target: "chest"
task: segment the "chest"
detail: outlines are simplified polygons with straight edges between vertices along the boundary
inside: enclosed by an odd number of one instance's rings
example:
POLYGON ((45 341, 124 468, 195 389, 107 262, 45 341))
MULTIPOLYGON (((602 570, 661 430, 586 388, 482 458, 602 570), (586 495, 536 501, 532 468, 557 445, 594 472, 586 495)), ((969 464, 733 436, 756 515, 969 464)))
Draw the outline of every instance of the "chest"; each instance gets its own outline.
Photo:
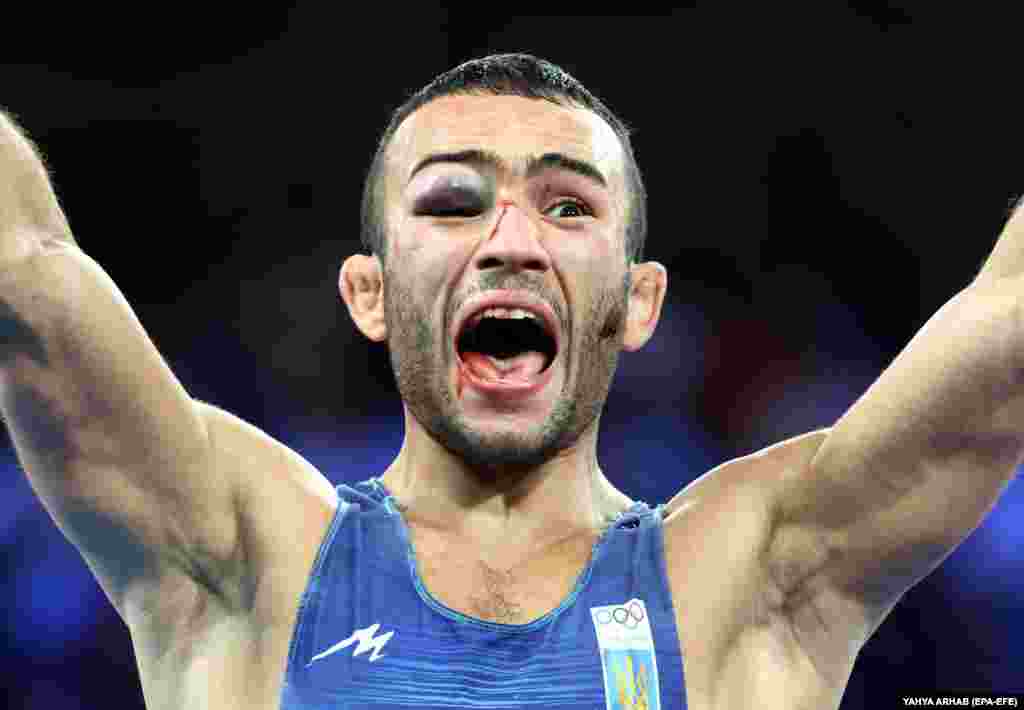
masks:
MULTIPOLYGON (((687 707, 702 710, 718 707, 755 707, 758 698, 804 696, 818 686, 814 678, 798 672, 809 667, 791 644, 787 646, 785 628, 758 605, 756 524, 743 525, 734 517, 727 533, 711 538, 705 532, 719 522, 706 514, 690 516, 687 527, 665 527, 664 554, 686 687, 687 707)), ((312 555, 282 571, 277 584, 264 587, 279 591, 259 605, 261 619, 241 634, 216 634, 224 652, 204 654, 192 663, 185 687, 207 687, 211 661, 222 664, 215 673, 227 696, 248 698, 250 707, 277 707, 291 642, 310 643, 302 658, 320 657, 309 668, 309 683, 330 694, 343 676, 347 687, 382 688, 402 686, 413 675, 429 672, 417 659, 436 656, 439 638, 434 634, 415 637, 408 631, 423 622, 415 615, 406 618, 406 626, 392 625, 386 604, 369 604, 400 577, 396 576, 384 583, 364 578, 351 588, 364 595, 359 603, 373 606, 372 618, 357 617, 332 626, 333 636, 314 639, 298 632, 298 603, 308 583, 312 555)), ((415 570, 403 564, 399 574, 406 582, 413 571, 426 594, 441 606, 463 615, 500 624, 530 624, 569 600, 590 560, 597 536, 575 536, 544 546, 491 548, 410 525, 410 541, 415 557, 415 570)), ((485 691, 507 685, 523 673, 507 674, 508 664, 495 664, 495 654, 519 658, 525 671, 538 658, 527 644, 519 649, 515 642, 477 647, 455 627, 442 652, 464 664, 462 676, 474 679, 485 691)), ((555 700, 563 689, 553 674, 564 672, 577 679, 590 673, 593 696, 600 694, 602 668, 591 652, 574 656, 574 644, 566 644, 567 651, 545 661, 551 670, 527 692, 555 700)), ((613 676, 629 697, 639 697, 639 663, 613 676)), ((456 679, 450 665, 443 663, 429 685, 448 688, 456 679)), ((582 617, 579 631, 591 639, 595 635, 588 618, 582 617)), ((413 593, 405 607, 429 614, 413 593)))
POLYGON ((516 548, 510 545, 486 554, 479 545, 428 529, 410 527, 410 535, 416 558, 415 571, 428 594, 441 604, 464 615, 483 620, 506 624, 526 624, 544 616, 561 605, 574 591, 580 576, 589 562, 596 535, 578 535, 551 544, 516 548))
POLYGON ((343 576, 326 578, 317 586, 324 591, 316 607, 308 610, 297 629, 298 657, 311 661, 293 665, 284 693, 317 698, 343 694, 359 699, 391 697, 396 707, 525 707, 529 706, 579 710, 604 707, 607 696, 630 701, 621 707, 682 707, 680 703, 636 705, 645 699, 680 696, 682 676, 673 624, 667 623, 665 597, 632 603, 628 595, 639 587, 622 582, 631 575, 608 573, 617 562, 608 552, 616 546, 601 547, 593 536, 570 537, 550 545, 496 549, 411 527, 409 536, 416 564, 407 565, 406 548, 367 554, 343 576), (561 607, 561 611, 535 626, 530 623, 561 607), (459 615, 492 623, 467 623, 459 615), (582 573, 588 584, 578 585, 582 573))

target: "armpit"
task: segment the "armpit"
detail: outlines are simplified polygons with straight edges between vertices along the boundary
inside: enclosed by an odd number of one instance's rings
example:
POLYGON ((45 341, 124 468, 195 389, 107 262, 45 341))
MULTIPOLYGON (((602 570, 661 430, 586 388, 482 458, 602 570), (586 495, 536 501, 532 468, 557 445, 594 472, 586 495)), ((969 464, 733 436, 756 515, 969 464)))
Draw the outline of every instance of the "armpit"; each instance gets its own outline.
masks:
POLYGON ((6 366, 12 363, 13 359, 20 355, 24 355, 40 365, 44 366, 48 365, 48 359, 45 347, 42 339, 35 331, 11 306, 8 302, 0 299, 0 366, 6 366))

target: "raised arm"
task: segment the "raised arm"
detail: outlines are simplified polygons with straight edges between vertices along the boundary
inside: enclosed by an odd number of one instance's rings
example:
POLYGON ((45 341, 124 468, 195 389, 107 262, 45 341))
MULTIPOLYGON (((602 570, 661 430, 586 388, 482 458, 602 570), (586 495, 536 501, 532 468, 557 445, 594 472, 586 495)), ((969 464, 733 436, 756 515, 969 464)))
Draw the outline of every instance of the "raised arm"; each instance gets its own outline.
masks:
POLYGON ((766 558, 771 577, 807 624, 817 625, 857 619, 867 637, 904 592, 939 564, 983 519, 1013 476, 1024 455, 1024 226, 1024 214, 1019 208, 1008 222, 989 260, 973 282, 943 305, 859 401, 828 431, 793 442, 804 451, 776 481, 774 526, 766 558))
MULTIPOLYGON (((309 482, 319 475, 294 453, 222 411, 192 399, 167 366, 118 289, 101 267, 75 244, 36 151, 10 120, 0 113, 0 410, 32 486, 64 534, 77 546, 115 607, 125 618, 133 601, 143 605, 161 585, 192 585, 223 598, 253 558, 242 544, 246 528, 245 509, 250 492, 282 478, 309 482)), ((326 495, 323 480, 309 484, 326 495)))

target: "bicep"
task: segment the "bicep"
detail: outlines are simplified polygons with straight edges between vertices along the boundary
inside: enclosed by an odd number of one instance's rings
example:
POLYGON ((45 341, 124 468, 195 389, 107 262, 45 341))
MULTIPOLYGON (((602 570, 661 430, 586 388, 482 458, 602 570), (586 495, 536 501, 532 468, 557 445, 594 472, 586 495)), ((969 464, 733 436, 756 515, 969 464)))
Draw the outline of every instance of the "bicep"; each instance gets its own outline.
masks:
POLYGON ((973 478, 997 465, 987 456, 974 455, 971 448, 941 457, 882 456, 851 443, 840 434, 825 439, 813 459, 793 483, 800 491, 791 490, 779 509, 775 533, 774 560, 809 559, 804 586, 827 587, 863 604, 866 609, 884 614, 903 594, 938 566, 982 521, 995 502, 1001 488, 971 483, 973 478), (815 551, 800 558, 800 547, 815 551), (819 577, 811 582, 812 571, 819 577))
POLYGON ((72 245, 60 243, 3 273, 1 326, 8 337, 0 345, 3 415, 20 452, 40 464, 85 461, 100 465, 113 464, 147 468, 164 466, 177 467, 200 458, 206 451, 205 425, 190 396, 168 367, 117 286, 96 262, 72 245))
POLYGON ((116 607, 132 582, 156 576, 170 566, 184 567, 203 556, 193 554, 199 547, 230 547, 230 482, 208 475, 209 446, 203 414, 160 356, 118 289, 102 269, 73 245, 62 245, 10 268, 3 275, 3 329, 8 336, 0 345, 0 404, 19 459, 35 491, 61 530, 77 546, 116 607))
POLYGON ((904 593, 937 567, 980 523, 997 498, 999 489, 980 485, 972 489, 971 476, 1007 463, 993 461, 988 454, 977 454, 969 447, 939 458, 895 452, 886 457, 883 450, 865 447, 863 440, 850 439, 850 430, 836 427, 805 452, 802 465, 779 477, 773 493, 775 498, 771 538, 767 554, 769 576, 792 605, 827 605, 832 609, 843 607, 873 631, 904 593))
MULTIPOLYGON (((338 495, 333 485, 314 466, 298 453, 253 425, 219 408, 202 404, 211 446, 210 464, 220 477, 236 482, 233 500, 236 524, 230 550, 234 556, 228 568, 241 606, 252 603, 252 590, 262 585, 260 579, 273 579, 285 568, 290 568, 311 540, 319 541, 337 505, 338 495)), ((262 586, 275 588, 276 582, 262 586)))
POLYGON ((1012 280, 973 285, 955 296, 935 314, 879 378, 806 456, 805 464, 786 476, 779 476, 774 487, 775 516, 771 562, 779 570, 799 570, 800 585, 818 584, 861 601, 869 609, 884 610, 931 570, 980 524, 1014 473, 1024 447, 1024 398, 1020 393, 1020 284, 1012 280))

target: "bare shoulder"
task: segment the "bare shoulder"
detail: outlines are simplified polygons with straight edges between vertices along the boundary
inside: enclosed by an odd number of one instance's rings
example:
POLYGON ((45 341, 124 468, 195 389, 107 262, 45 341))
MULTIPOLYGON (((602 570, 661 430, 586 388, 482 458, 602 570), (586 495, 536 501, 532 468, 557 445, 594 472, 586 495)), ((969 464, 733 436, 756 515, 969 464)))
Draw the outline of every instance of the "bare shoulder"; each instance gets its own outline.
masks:
POLYGON ((766 474, 757 455, 740 458, 721 464, 694 481, 672 498, 665 507, 664 538, 665 559, 683 655, 688 694, 693 698, 703 698, 707 707, 726 706, 718 702, 724 668, 730 664, 737 645, 745 636, 755 616, 763 614, 763 581, 758 562, 768 534, 769 516, 758 478, 766 474))
POLYGON ((745 490, 755 490, 761 493, 767 493, 778 486, 779 482, 787 476, 794 476, 809 463, 829 433, 829 429, 819 429, 782 441, 747 455, 727 461, 704 474, 678 493, 666 504, 665 513, 666 520, 691 507, 699 500, 725 495, 730 496, 745 490))
MULTIPOLYGON (((824 429, 795 437, 716 467, 681 491, 666 505, 665 554, 687 667, 688 681, 728 706, 733 693, 744 687, 770 697, 780 692, 820 700, 831 697, 851 667, 856 652, 850 637, 860 635, 863 619, 855 610, 821 597, 802 599, 786 593, 773 562, 779 559, 775 546, 792 542, 778 536, 780 498, 790 487, 788 480, 803 473, 829 433, 824 429)), ((819 553, 811 548, 786 556, 796 564, 813 563, 819 553)))
MULTIPOLYGON (((716 628, 715 635, 727 640, 761 614, 766 600, 767 578, 764 564, 773 529, 775 498, 781 481, 817 450, 823 433, 812 432, 723 463, 691 483, 668 502, 665 509, 665 556, 674 596, 685 605, 714 613, 700 615, 716 628)), ((695 615, 691 607, 688 617, 694 622, 695 615)))
POLYGON ((256 613, 260 618, 290 614, 289 601, 299 597, 324 534, 338 506, 337 491, 323 474, 297 452, 240 418, 210 405, 204 405, 215 473, 240 483, 235 498, 237 535, 231 559, 226 561, 224 592, 231 605, 240 611, 256 613))
POLYGON ((232 707, 241 698, 255 699, 254 706, 278 694, 299 604, 318 550, 338 504, 337 492, 327 479, 301 455, 235 415, 208 404, 198 403, 209 434, 210 453, 204 464, 203 475, 230 482, 230 511, 219 518, 212 545, 208 528, 191 552, 202 560, 189 566, 205 570, 201 578, 171 568, 133 589, 126 613, 147 702, 157 697, 169 707, 190 707, 196 697, 204 697, 215 706, 232 707))
POLYGON ((213 481, 229 482, 228 509, 210 521, 197 520, 187 567, 194 572, 182 576, 170 570, 136 585, 126 599, 126 620, 135 633, 148 633, 154 629, 178 628, 186 618, 194 631, 226 617, 263 621, 287 617, 293 611, 288 604, 299 597, 324 533, 337 507, 337 492, 328 480, 297 452, 241 418, 216 406, 196 401, 208 435, 209 452, 198 475, 213 481))

